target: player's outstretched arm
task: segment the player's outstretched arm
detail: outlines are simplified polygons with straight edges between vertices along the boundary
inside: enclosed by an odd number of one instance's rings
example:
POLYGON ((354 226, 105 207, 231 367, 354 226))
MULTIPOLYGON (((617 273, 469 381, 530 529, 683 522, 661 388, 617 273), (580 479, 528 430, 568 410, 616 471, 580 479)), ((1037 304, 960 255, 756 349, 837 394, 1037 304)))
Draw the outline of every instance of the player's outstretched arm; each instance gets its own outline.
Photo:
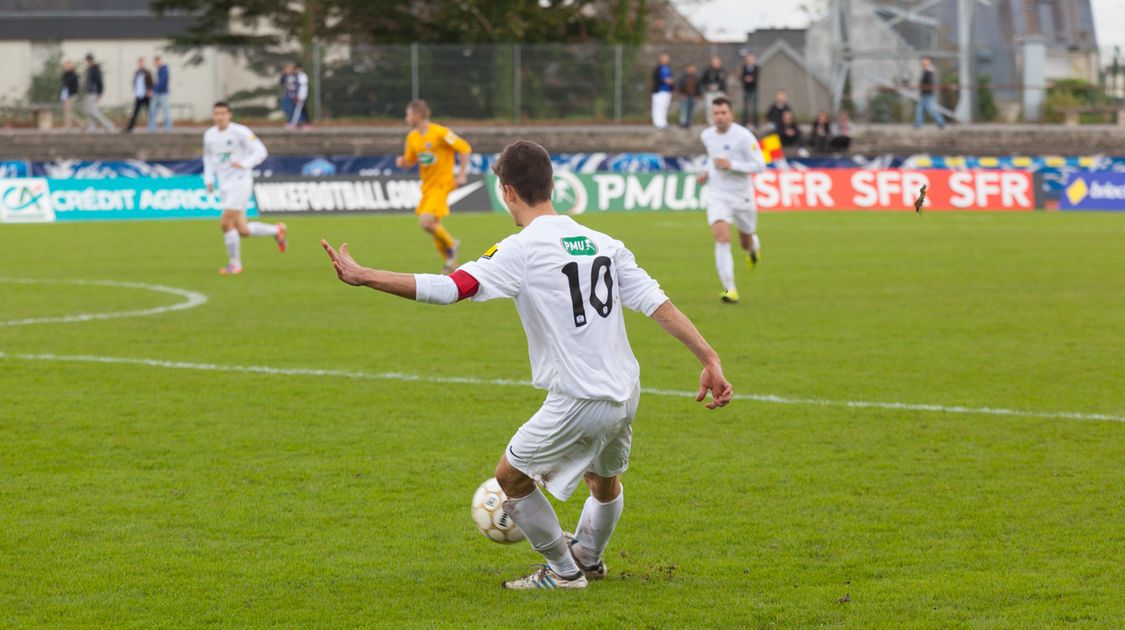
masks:
POLYGON ((696 400, 700 402, 704 400, 709 390, 713 399, 705 405, 711 409, 724 406, 730 403, 733 393, 732 386, 724 377, 719 357, 688 317, 683 314, 670 300, 663 303, 651 316, 661 327, 691 350, 704 366, 700 378, 700 388, 696 400))
POLYGON ((368 268, 358 264, 350 254, 346 242, 341 246, 339 252, 335 251, 327 241, 322 239, 321 244, 330 258, 340 280, 352 286, 364 286, 412 300, 416 299, 416 283, 414 274, 398 273, 368 268))

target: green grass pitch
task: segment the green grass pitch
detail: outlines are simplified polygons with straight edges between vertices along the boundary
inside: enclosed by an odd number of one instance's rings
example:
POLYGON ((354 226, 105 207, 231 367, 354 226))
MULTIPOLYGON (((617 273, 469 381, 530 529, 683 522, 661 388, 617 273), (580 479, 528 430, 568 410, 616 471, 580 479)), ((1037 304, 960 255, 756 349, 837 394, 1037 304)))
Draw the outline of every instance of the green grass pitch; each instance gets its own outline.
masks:
MULTIPOLYGON (((710 238, 701 213, 582 216, 581 221, 624 240, 719 351, 737 394, 776 395, 786 402, 743 399, 715 412, 682 397, 647 393, 640 404, 624 514, 607 556, 612 577, 581 592, 506 593, 499 582, 526 573, 538 559, 528 545, 497 546, 478 534, 468 514, 472 492, 490 474, 509 437, 544 398, 530 386, 389 380, 362 376, 391 372, 421 376, 527 380, 529 371, 523 332, 510 301, 430 307, 339 284, 316 241, 349 241, 359 262, 398 270, 437 272, 439 260, 411 217, 311 217, 290 219, 291 251, 280 256, 269 239, 244 241, 245 274, 228 278, 214 273, 226 261, 217 223, 189 221, 0 227, 0 321, 149 309, 182 301, 181 297, 129 287, 13 283, 12 279, 112 280, 156 284, 203 293, 209 300, 200 307, 142 317, 0 327, 0 627, 80 626, 719 627, 1123 627, 1125 616, 1125 215, 1052 213, 803 213, 762 215, 763 264, 753 274, 739 262, 740 306, 719 303, 710 238), (967 408, 959 411, 847 406, 856 401, 967 408), (96 356, 188 364, 92 362, 96 356), (229 372, 231 365, 275 368, 282 373, 229 372)), ((692 356, 650 321, 629 312, 627 322, 646 388, 691 392, 700 372, 692 356)), ((469 258, 514 230, 505 216, 460 215, 448 221, 469 258)), ((574 526, 585 492, 558 509, 565 528, 574 526)))

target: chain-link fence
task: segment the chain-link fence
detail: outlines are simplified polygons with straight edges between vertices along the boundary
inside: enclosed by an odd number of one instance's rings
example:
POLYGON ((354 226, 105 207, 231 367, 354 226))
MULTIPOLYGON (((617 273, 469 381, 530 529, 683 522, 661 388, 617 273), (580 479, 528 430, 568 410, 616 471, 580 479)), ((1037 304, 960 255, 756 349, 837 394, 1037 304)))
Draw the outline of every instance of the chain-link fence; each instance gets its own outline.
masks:
POLYGON ((282 120, 285 95, 284 65, 300 64, 308 82, 307 110, 313 120, 400 119, 406 102, 419 97, 431 102, 436 117, 504 122, 618 122, 648 119, 653 71, 658 53, 669 51, 677 78, 689 62, 702 72, 712 55, 719 55, 728 77, 728 91, 737 92, 745 45, 721 44, 657 46, 621 46, 592 44, 492 45, 313 45, 309 50, 253 48, 205 48, 182 53, 166 48, 162 41, 139 41, 107 42, 92 48, 84 42, 29 42, 30 53, 13 56, 24 61, 0 71, 0 107, 9 113, 58 106, 64 62, 73 62, 80 81, 86 76, 85 54, 92 52, 105 82, 102 106, 119 117, 133 106, 138 58, 154 73, 153 57, 160 54, 170 70, 170 101, 177 119, 205 121, 215 100, 229 100, 242 118, 282 120))

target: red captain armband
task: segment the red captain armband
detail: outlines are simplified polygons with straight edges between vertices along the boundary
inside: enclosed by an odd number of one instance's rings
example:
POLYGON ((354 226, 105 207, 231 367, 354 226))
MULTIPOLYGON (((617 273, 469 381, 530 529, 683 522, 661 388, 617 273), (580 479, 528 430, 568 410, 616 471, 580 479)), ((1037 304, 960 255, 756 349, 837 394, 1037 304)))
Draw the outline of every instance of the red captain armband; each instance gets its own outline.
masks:
POLYGON ((449 276, 455 283, 458 289, 458 300, 462 300, 474 296, 478 291, 480 286, 478 281, 470 274, 462 270, 456 270, 449 276))

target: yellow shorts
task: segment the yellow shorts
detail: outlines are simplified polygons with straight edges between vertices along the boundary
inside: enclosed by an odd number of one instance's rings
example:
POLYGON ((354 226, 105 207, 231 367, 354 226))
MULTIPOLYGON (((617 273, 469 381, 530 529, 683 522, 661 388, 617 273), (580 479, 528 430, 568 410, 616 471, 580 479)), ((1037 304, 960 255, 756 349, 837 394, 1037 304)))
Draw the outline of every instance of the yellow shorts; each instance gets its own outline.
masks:
POLYGON ((435 218, 440 219, 450 214, 450 210, 447 199, 449 194, 455 187, 454 186, 439 186, 427 191, 423 192, 422 198, 416 210, 416 214, 433 214, 435 218))

